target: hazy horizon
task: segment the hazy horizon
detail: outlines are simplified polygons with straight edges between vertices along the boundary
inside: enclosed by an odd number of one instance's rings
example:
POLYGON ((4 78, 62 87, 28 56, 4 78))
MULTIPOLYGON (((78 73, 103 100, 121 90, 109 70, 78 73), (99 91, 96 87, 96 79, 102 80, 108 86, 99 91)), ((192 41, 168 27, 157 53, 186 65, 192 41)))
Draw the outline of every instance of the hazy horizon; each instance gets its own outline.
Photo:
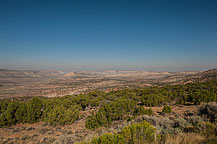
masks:
POLYGON ((0 67, 0 69, 17 70, 39 70, 45 71, 49 70, 53 71, 73 72, 80 71, 147 71, 164 72, 176 72, 193 71, 205 71, 211 69, 216 69, 217 67, 215 66, 186 66, 182 67, 172 66, 129 66, 123 67, 125 66, 120 67, 114 66, 102 67, 80 66, 69 66, 66 68, 67 67, 61 68, 47 68, 29 67, 0 67))
POLYGON ((217 1, 192 0, 174 1, 175 0, 155 1, 130 1, 126 0, 122 1, 107 0, 103 1, 97 0, 87 1, 47 0, 48 1, 36 0, 22 0, 18 1, 0 1, 0 69, 52 70, 70 71, 91 70, 132 70, 155 71, 198 71, 210 69, 217 67, 217 1))

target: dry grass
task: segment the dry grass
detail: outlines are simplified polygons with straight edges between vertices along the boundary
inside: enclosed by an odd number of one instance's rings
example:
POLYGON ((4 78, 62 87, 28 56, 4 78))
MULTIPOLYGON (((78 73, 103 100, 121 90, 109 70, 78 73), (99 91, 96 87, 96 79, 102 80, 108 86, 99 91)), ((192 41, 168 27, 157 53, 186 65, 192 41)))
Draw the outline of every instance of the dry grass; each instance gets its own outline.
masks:
POLYGON ((181 134, 174 136, 169 136, 166 138, 166 142, 164 143, 169 144, 198 144, 202 143, 205 139, 205 137, 199 134, 193 133, 181 133, 181 134))

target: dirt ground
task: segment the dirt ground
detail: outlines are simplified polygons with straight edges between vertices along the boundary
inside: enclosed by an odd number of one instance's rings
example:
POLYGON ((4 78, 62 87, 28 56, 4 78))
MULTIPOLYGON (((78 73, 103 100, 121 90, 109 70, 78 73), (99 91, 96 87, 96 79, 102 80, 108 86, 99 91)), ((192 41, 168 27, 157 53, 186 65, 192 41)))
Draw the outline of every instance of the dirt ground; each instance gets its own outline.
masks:
MULTIPOLYGON (((194 105, 182 105, 176 106, 178 105, 171 106, 172 108, 172 112, 175 114, 183 117, 186 112, 190 112, 194 113, 197 112, 198 108, 198 106, 194 105)), ((144 107, 147 108, 151 108, 153 110, 154 114, 158 115, 161 114, 163 107, 164 106, 161 106, 157 107, 144 107)))
POLYGON ((49 126, 42 122, 35 123, 31 124, 19 124, 12 126, 8 128, 0 128, 0 143, 13 143, 13 142, 18 144, 19 143, 31 143, 29 144, 38 143, 52 143, 60 139, 65 136, 73 136, 73 134, 77 133, 81 133, 88 130, 85 129, 85 119, 82 119, 70 125, 60 126, 52 127, 54 126, 49 126))

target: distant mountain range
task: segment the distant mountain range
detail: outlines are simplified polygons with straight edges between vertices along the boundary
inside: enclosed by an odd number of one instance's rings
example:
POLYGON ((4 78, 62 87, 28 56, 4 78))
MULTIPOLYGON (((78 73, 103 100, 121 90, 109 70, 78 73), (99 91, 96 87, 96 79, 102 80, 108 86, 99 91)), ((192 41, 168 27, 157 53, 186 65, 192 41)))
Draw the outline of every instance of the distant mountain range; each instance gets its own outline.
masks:
POLYGON ((53 76, 59 76, 65 73, 61 71, 45 71, 29 70, 14 70, 4 69, 0 69, 0 78, 18 78, 33 77, 39 77, 50 76, 48 77, 53 76))

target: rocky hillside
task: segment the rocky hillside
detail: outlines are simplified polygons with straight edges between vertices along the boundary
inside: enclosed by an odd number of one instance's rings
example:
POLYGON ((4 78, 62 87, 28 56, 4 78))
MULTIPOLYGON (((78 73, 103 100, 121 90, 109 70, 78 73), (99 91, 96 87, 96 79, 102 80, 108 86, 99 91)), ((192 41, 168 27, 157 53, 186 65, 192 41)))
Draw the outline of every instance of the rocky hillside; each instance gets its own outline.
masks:
POLYGON ((200 81, 214 80, 215 79, 216 81, 217 77, 217 69, 212 69, 210 70, 206 70, 208 71, 201 72, 197 74, 196 75, 199 81, 200 81))
POLYGON ((184 84, 196 82, 204 82, 210 80, 216 80, 217 78, 217 69, 210 69, 210 70, 198 72, 181 72, 177 73, 177 74, 162 78, 163 79, 158 79, 153 81, 153 83, 158 84, 170 84, 174 85, 179 84, 184 84))

